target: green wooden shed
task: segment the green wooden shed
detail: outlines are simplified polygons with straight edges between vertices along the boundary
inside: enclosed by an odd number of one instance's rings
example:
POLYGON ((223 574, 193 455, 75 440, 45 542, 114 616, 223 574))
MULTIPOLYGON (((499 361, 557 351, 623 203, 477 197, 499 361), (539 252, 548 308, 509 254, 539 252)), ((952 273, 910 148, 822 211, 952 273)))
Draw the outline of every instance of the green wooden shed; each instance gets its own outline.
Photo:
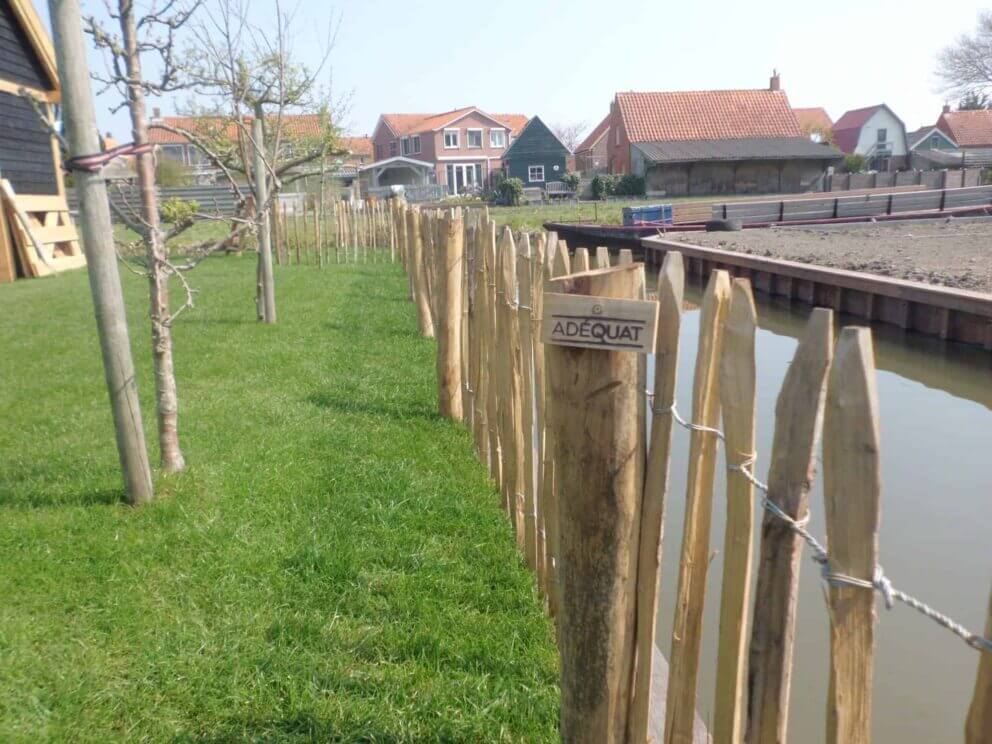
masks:
POLYGON ((561 181, 566 172, 566 158, 570 155, 570 151, 538 116, 534 116, 528 122, 520 134, 512 143, 503 156, 504 166, 508 177, 521 179, 525 187, 543 187, 547 182, 561 181))

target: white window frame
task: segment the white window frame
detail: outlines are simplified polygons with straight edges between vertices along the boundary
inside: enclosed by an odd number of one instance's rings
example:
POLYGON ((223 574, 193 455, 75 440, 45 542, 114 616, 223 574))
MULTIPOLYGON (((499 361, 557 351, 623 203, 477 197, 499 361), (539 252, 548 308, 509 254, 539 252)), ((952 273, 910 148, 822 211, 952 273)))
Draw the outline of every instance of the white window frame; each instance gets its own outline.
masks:
POLYGON ((545 171, 543 163, 542 165, 528 165, 528 183, 545 183, 545 171), (536 169, 540 169, 540 178, 533 178, 533 172, 536 169))
POLYGON ((389 157, 396 157, 399 153, 399 148, 397 140, 392 140, 389 144, 389 157))
POLYGON ((420 154, 422 150, 421 149, 421 138, 419 134, 411 136, 411 152, 414 154, 420 154))
POLYGON ((443 130, 443 149, 460 149, 460 130, 456 128, 443 130), (454 136, 454 144, 449 146, 448 139, 449 134, 454 136))
POLYGON ((466 128, 466 149, 482 149, 484 146, 484 132, 483 128, 466 128), (471 135, 474 133, 478 133, 478 145, 471 145, 471 135))
POLYGON ((497 149, 502 149, 506 147, 506 131, 503 129, 490 129, 489 132, 490 148, 497 149), (499 142, 494 141, 494 135, 499 135, 499 142))
POLYGON ((401 138, 401 146, 400 151, 403 156, 409 155, 411 150, 410 138, 405 136, 401 138))

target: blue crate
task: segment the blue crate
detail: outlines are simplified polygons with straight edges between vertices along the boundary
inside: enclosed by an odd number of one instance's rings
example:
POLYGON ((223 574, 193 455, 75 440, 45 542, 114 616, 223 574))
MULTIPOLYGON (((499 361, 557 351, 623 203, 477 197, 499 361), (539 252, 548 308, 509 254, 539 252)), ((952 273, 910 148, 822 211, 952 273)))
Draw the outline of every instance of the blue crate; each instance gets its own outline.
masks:
POLYGON ((657 205, 650 205, 635 207, 626 207, 622 209, 622 224, 625 226, 633 226, 643 223, 662 224, 669 225, 673 223, 673 208, 671 204, 661 204, 657 205))

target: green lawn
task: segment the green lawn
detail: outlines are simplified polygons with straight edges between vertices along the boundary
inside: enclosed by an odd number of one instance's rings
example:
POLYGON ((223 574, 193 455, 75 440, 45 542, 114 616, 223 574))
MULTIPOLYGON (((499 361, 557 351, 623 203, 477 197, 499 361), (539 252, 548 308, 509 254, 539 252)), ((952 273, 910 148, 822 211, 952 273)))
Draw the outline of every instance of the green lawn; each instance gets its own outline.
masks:
MULTIPOLYGON (((200 291, 197 309, 177 322, 175 333, 182 438, 190 470, 181 476, 157 478, 158 501, 138 510, 124 505, 85 272, 0 286, 0 740, 4 742, 72 741, 553 741, 557 735, 557 665, 553 637, 494 490, 474 456, 469 432, 436 416, 433 345, 419 337, 399 267, 388 265, 277 268, 279 326, 267 327, 254 322, 254 261, 247 256, 210 259, 191 276, 200 291)), ((156 460, 145 281, 122 271, 149 445, 156 460)))

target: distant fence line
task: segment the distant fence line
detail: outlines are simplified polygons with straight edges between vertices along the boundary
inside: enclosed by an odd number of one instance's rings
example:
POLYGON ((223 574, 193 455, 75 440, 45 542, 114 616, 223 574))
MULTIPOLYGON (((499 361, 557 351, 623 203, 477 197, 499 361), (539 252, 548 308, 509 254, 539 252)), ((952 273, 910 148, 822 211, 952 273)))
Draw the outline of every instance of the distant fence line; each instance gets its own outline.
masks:
POLYGON ((921 185, 931 189, 957 188, 980 185, 982 168, 965 168, 964 169, 926 170, 912 170, 889 172, 855 173, 835 173, 824 177, 823 190, 831 192, 872 188, 879 188, 899 186, 921 185))
POLYGON ((806 197, 789 199, 714 203, 710 205, 712 219, 739 219, 746 223, 765 222, 787 222, 791 220, 805 220, 853 217, 871 217, 901 213, 949 210, 970 207, 992 206, 992 185, 961 188, 952 188, 936 190, 918 190, 845 196, 806 197))

